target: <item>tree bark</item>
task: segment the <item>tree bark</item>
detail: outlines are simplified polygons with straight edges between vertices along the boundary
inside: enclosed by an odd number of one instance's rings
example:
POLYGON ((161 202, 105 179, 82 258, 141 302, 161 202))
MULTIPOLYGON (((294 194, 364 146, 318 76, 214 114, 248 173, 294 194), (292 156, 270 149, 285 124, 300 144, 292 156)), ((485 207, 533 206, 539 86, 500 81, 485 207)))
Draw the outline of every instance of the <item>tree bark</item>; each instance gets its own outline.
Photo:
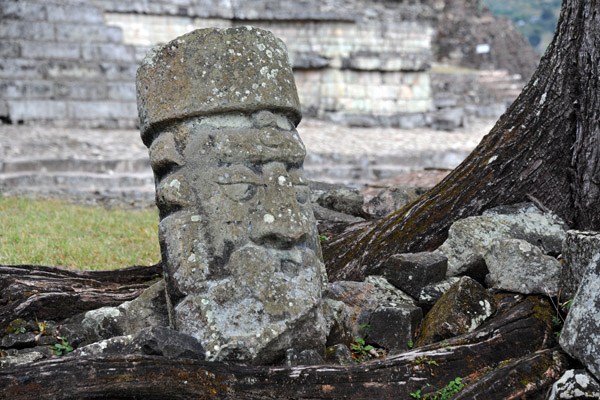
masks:
POLYGON ((573 228, 588 230, 600 230, 600 84, 598 79, 600 71, 600 0, 564 0, 555 36, 535 73, 520 95, 472 153, 444 180, 421 197, 380 222, 361 229, 358 233, 351 229, 333 241, 325 244, 323 249, 330 280, 362 280, 393 254, 433 250, 443 243, 451 224, 458 219, 480 214, 484 210, 497 206, 532 201, 541 207, 553 211, 573 228))
POLYGON ((152 283, 162 276, 162 265, 158 264, 150 267, 137 266, 111 271, 69 271, 47 266, 17 265, 0 265, 0 329, 4 329, 10 321, 19 318, 25 319, 32 318, 57 321, 71 317, 82 312, 106 306, 116 306, 125 301, 132 300, 138 296, 152 283))
MULTIPOLYGON (((441 344, 435 344, 373 362, 343 366, 256 367, 234 364, 138 355, 90 357, 66 356, 24 366, 0 369, 0 399, 28 399, 51 398, 55 399, 108 398, 177 399, 324 399, 341 398, 364 399, 409 399, 411 393, 424 388, 442 388, 459 376, 467 384, 474 383, 498 366, 512 362, 513 367, 523 366, 523 373, 510 375, 518 378, 508 382, 501 374, 470 391, 483 398, 502 398, 486 395, 490 386, 492 394, 523 390, 521 375, 541 390, 547 389, 552 383, 548 376, 560 375, 565 367, 564 355, 548 350, 556 344, 545 314, 551 313, 549 304, 536 297, 520 298, 510 295, 501 302, 499 315, 475 331, 449 340, 441 344)), ((536 398, 524 393, 524 398, 536 398)))

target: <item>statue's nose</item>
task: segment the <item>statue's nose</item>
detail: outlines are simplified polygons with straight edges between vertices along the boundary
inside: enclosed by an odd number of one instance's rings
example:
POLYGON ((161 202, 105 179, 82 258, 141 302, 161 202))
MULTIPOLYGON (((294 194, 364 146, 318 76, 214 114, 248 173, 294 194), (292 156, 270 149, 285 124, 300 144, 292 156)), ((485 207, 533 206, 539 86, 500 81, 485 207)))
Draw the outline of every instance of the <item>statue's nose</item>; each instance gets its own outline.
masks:
POLYGON ((273 168, 265 174, 265 193, 260 210, 253 219, 253 225, 250 238, 256 243, 276 248, 289 248, 305 242, 307 232, 307 219, 301 209, 296 197, 295 190, 283 165, 281 168, 273 168))

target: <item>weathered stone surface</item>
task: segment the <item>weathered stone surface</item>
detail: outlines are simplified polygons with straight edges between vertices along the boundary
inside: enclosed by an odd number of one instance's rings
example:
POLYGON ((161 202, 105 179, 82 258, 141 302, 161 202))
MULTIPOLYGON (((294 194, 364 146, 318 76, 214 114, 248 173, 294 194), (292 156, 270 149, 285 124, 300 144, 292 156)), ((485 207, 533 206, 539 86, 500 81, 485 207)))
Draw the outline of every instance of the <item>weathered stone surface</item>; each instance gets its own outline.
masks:
POLYGON ((445 280, 435 283, 426 286, 421 289, 418 300, 418 305, 423 308, 429 309, 438 301, 441 296, 445 293, 456 283, 461 279, 458 277, 452 277, 445 280))
POLYGON ((598 355, 600 351, 600 319, 599 315, 600 305, 600 254, 595 256, 588 266, 585 274, 580 284, 566 319, 559 341, 563 349, 573 357, 581 361, 590 372, 594 375, 596 379, 600 380, 600 359, 598 355))
POLYGON ((344 302, 328 298, 325 298, 323 302, 323 311, 326 327, 326 345, 330 346, 338 344, 349 344, 355 338, 352 327, 352 320, 349 309, 344 302))
POLYGON ((468 277, 462 277, 459 282, 452 286, 438 301, 424 318, 421 333, 417 341, 418 346, 436 342, 473 331, 496 311, 496 303, 493 297, 476 281, 468 277))
POLYGON ((363 209, 364 197, 358 190, 349 188, 342 188, 323 193, 317 200, 317 203, 323 207, 339 212, 357 217, 363 217, 363 209))
POLYGON ((127 354, 131 353, 127 349, 133 339, 133 335, 124 335, 122 336, 117 336, 95 342, 78 348, 71 353, 69 353, 69 356, 77 357, 96 356, 111 354, 127 354))
POLYGON ((163 258, 171 327, 199 339, 211 360, 242 360, 257 364, 274 362, 282 358, 286 350, 324 349, 326 326, 322 315, 321 292, 326 278, 315 221, 310 202, 310 191, 302 169, 306 151, 295 128, 301 117, 294 81, 284 44, 269 32, 249 27, 197 30, 156 49, 147 57, 138 71, 137 88, 143 139, 152 152, 156 139, 159 145, 151 160, 156 180, 157 199, 160 213, 159 236, 163 258))
POLYGON ((551 296, 556 296, 558 292, 561 264, 553 257, 544 255, 540 249, 526 241, 518 239, 494 239, 490 244, 489 250, 483 256, 490 274, 485 278, 490 287, 503 290, 525 294, 545 294, 551 296))
POLYGON ((339 311, 334 314, 344 319, 338 322, 334 326, 344 327, 337 330, 344 335, 338 335, 337 339, 343 339, 348 338, 349 342, 337 340, 337 342, 329 340, 328 344, 344 343, 348 344, 354 339, 358 337, 362 337, 362 332, 361 327, 369 323, 371 314, 378 306, 376 297, 374 291, 374 285, 365 282, 343 281, 338 281, 329 284, 324 296, 328 301, 333 300, 342 302, 346 308, 346 312, 339 311))
POLYGON ((310 349, 304 350, 300 352, 294 349, 289 349, 286 351, 285 358, 282 364, 286 367, 293 367, 301 365, 321 365, 325 363, 323 358, 317 351, 310 349))
POLYGON ((488 210, 481 216, 469 217, 453 223, 448 234, 448 239, 437 250, 448 257, 448 269, 447 276, 455 276, 474 272, 480 276, 481 269, 484 265, 483 256, 492 241, 497 238, 510 238, 521 239, 538 246, 547 254, 560 254, 567 227, 558 217, 550 213, 544 213, 528 202, 512 206, 503 206, 488 210))
POLYGON ((344 344, 337 344, 332 346, 327 347, 325 353, 325 361, 335 364, 343 365, 348 364, 352 364, 354 361, 350 349, 344 344))
POLYGON ((164 280, 160 280, 146 290, 135 299, 124 303, 117 307, 104 307, 86 312, 72 318, 61 327, 60 334, 69 338, 71 344, 77 347, 86 345, 118 336, 135 335, 143 328, 155 326, 169 326, 168 312, 166 304, 165 285, 164 280))
POLYGON ((39 360, 45 358, 44 354, 37 352, 30 352, 26 353, 23 353, 12 356, 0 357, 0 368, 5 368, 19 366, 28 364, 39 360))
POLYGON ((421 253, 410 253, 393 255, 383 264, 380 272, 390 283, 404 291, 414 298, 418 298, 422 288, 430 284, 443 280, 446 275, 448 259, 443 255, 433 252, 425 252, 421 253))
POLYGON ((397 352, 407 350, 411 347, 416 338, 417 330, 420 326, 423 316, 421 308, 407 305, 399 305, 394 307, 384 306, 379 306, 371 315, 370 320, 365 339, 369 344, 375 344, 392 352, 397 352))
POLYGON ((411 187, 399 186, 382 190, 374 197, 365 203, 363 207, 363 211, 372 217, 377 219, 382 218, 388 215, 414 200, 423 192, 417 188, 411 187))
POLYGON ((34 347, 36 344, 35 336, 37 336, 31 332, 25 332, 23 333, 12 333, 5 335, 2 339, 1 343, 1 347, 6 348, 13 348, 18 349, 30 347, 34 347))
POLYGON ((344 213, 333 210, 323 207, 317 203, 313 203, 312 206, 314 213, 314 215, 317 220, 338 223, 351 224, 365 221, 364 218, 358 217, 344 213))
POLYGON ((600 398, 600 383, 584 369, 574 370, 572 369, 565 372, 558 381, 555 382, 552 388, 552 391, 549 397, 549 400, 571 399, 596 399, 600 398))
POLYGON ((364 282, 373 285, 374 294, 376 299, 376 304, 379 306, 387 306, 394 307, 400 305, 408 305, 415 306, 415 300, 401 290, 389 283, 389 281, 383 276, 373 275, 367 277, 364 282))
POLYGON ((600 233, 596 232, 587 232, 583 231, 569 230, 566 234, 562 247, 562 262, 560 282, 561 294, 561 299, 571 299, 575 294, 582 278, 586 271, 587 267, 595 255, 600 253, 600 233))
POLYGON ((184 334, 166 327, 150 327, 142 330, 135 336, 129 345, 125 349, 125 353, 139 353, 147 355, 157 355, 172 358, 180 358, 202 360, 205 358, 205 351, 201 344, 197 339, 190 335, 184 334))
POLYGON ((250 27, 239 27, 227 29, 201 29, 182 36, 164 45, 156 47, 150 51, 142 63, 137 73, 136 86, 141 127, 144 137, 149 129, 157 123, 188 117, 241 110, 248 112, 267 109, 289 113, 295 126, 301 120, 300 105, 285 45, 282 41, 267 31, 250 27))

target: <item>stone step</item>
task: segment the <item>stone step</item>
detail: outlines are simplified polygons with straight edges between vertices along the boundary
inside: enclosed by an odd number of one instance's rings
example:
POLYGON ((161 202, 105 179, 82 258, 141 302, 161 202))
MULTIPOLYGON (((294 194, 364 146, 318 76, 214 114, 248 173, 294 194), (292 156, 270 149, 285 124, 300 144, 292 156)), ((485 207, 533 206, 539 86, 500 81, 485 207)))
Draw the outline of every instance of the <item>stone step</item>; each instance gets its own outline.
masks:
POLYGON ((95 190, 99 188, 114 188, 129 187, 150 188, 154 188, 154 180, 152 175, 143 173, 133 174, 122 174, 118 173, 110 174, 98 174, 79 172, 48 173, 42 172, 33 173, 28 171, 28 172, 13 173, 0 175, 0 188, 13 188, 38 187, 38 188, 47 187, 74 188, 90 190, 95 190))
POLYGON ((112 82, 94 81, 67 81, 33 80, 9 79, 0 79, 0 98, 8 100, 74 100, 93 101, 102 100, 125 101, 135 102, 135 83, 131 81, 112 82))
POLYGON ((133 62, 108 62, 104 60, 94 62, 82 60, 61 60, 14 58, 0 57, 0 78, 10 79, 66 81, 71 80, 83 81, 87 82, 92 81, 108 82, 123 81, 135 82, 135 76, 137 68, 137 64, 133 62))
POLYGON ((74 171, 100 174, 129 173, 141 173, 147 175, 151 175, 150 163, 148 159, 120 159, 108 160, 86 159, 53 159, 31 160, 27 159, 19 160, 8 160, 0 163, 0 173, 8 174, 13 173, 38 172, 74 172, 74 171))
POLYGON ((108 26, 104 24, 59 23, 43 22, 36 21, 33 25, 32 21, 22 20, 5 20, 0 27, 0 39, 7 39, 17 41, 33 41, 56 42, 66 43, 71 42, 80 44, 105 43, 122 44, 123 40, 123 36, 121 28, 113 26, 108 26))
POLYGON ((8 20, 13 19, 31 21, 70 22, 85 24, 100 24, 104 23, 104 11, 100 8, 79 3, 59 4, 47 1, 28 1, 4 0, 0 5, 0 20, 8 20))
POLYGON ((55 60, 74 60, 104 62, 109 61, 133 63, 137 63, 135 50, 132 46, 121 44, 112 43, 88 44, 78 44, 48 41, 31 41, 10 39, 2 40, 1 54, 4 58, 11 59, 28 59, 55 60))

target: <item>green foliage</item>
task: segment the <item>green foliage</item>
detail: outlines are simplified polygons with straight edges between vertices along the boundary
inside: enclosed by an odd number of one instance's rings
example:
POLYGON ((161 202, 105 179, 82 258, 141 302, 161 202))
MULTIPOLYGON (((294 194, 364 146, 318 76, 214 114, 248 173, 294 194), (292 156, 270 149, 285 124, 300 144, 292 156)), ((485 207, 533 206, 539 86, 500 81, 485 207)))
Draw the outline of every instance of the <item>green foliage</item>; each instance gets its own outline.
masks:
POLYGON ((61 356, 74 350, 69 344, 67 337, 62 336, 58 338, 60 342, 50 347, 53 351, 54 351, 55 355, 61 356))
POLYGON ((54 200, 33 200, 15 197, 0 197, 0 264, 32 264, 51 265, 84 270, 121 268, 132 265, 150 265, 160 260, 160 252, 157 238, 158 219, 157 210, 127 210, 119 209, 109 210, 99 207, 87 207, 54 200))
POLYGON ((410 393, 411 397, 418 399, 437 400, 446 400, 450 399, 461 390, 463 389, 465 385, 462 382, 459 376, 447 384, 446 386, 434 392, 424 393, 422 392, 429 388, 432 388, 433 385, 427 384, 420 389, 415 392, 410 393))
POLYGON ((555 30, 560 12, 561 0, 486 0, 486 3, 495 15, 504 16, 512 20, 517 28, 523 36, 527 38, 540 54, 544 52, 547 46, 551 40, 555 30))
POLYGON ((407 344, 410 349, 412 349, 414 345, 413 341, 411 339, 407 344))
POLYGON ((319 237, 319 238, 321 242, 325 242, 328 241, 328 237, 325 235, 320 234, 319 237))
POLYGON ((370 345, 366 345, 365 340, 361 338, 356 338, 350 345, 350 349, 352 354, 352 358, 357 362, 362 362, 370 360, 370 356, 369 351, 375 348, 370 345))

